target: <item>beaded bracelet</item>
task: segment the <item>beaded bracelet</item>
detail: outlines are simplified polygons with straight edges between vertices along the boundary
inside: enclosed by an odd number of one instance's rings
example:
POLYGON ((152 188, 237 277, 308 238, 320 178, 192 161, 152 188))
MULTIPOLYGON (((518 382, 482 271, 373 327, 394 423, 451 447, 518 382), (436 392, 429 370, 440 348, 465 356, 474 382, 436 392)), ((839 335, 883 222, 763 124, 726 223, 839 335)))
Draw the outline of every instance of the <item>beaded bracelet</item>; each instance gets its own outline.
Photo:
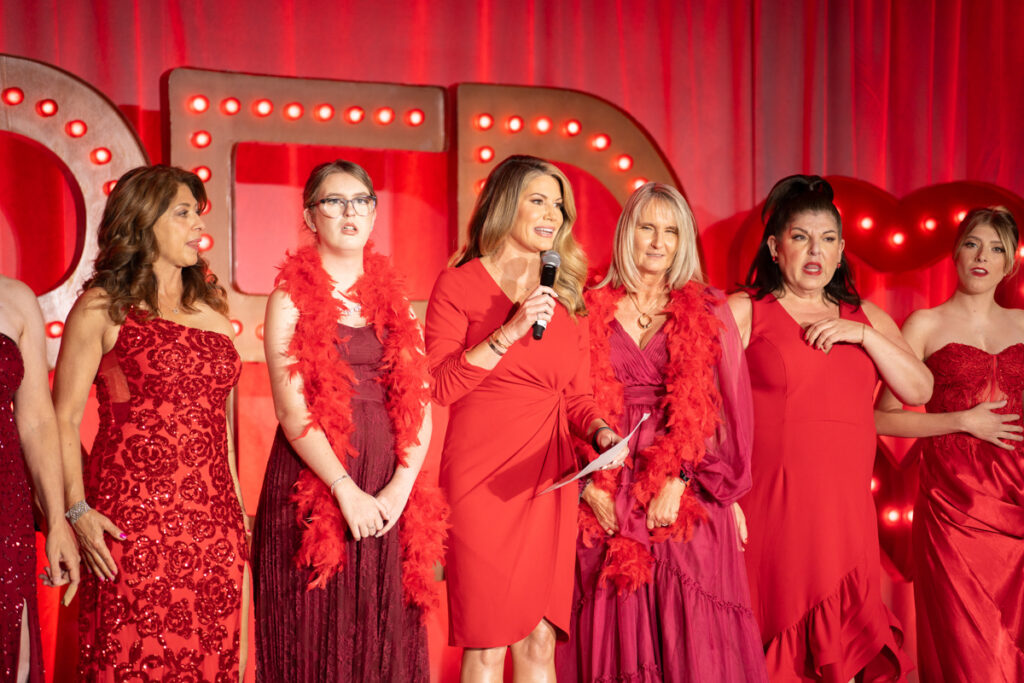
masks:
POLYGON ((68 509, 65 514, 66 519, 73 525, 87 512, 92 509, 84 499, 77 502, 68 509))
POLYGON ((331 483, 329 488, 330 494, 333 498, 335 486, 345 479, 350 477, 347 473, 340 476, 331 483))

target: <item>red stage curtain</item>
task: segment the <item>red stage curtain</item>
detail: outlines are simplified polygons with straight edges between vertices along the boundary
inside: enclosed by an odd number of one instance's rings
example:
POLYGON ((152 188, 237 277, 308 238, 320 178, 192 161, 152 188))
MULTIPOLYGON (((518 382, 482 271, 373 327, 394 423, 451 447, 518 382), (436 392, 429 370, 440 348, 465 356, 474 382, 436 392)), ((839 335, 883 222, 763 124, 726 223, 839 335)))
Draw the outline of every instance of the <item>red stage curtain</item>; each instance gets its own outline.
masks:
MULTIPOLYGON (((309 0, 294 2, 169 0, 150 2, 42 0, 4 3, 0 20, 0 52, 41 60, 72 72, 105 93, 130 118, 153 161, 161 161, 160 76, 180 66, 291 76, 440 85, 485 82, 578 89, 605 98, 632 114, 660 145, 695 209, 712 284, 729 287, 748 264, 735 262, 739 226, 778 178, 796 172, 854 176, 899 196, 926 185, 956 180, 985 180, 1024 196, 1024 39, 1024 5, 1016 0, 723 0, 523 0, 431 1, 309 0)), ((75 198, 54 170, 31 172, 18 140, 0 140, 0 246, 14 248, 8 234, 70 235, 78 228, 66 215, 75 198), (64 221, 55 232, 37 231, 38 221, 64 221)), ((884 275, 860 268, 861 289, 901 321, 913 308, 935 304, 947 296, 954 280, 946 263, 909 273, 884 275)), ((70 258, 68 240, 56 238, 48 259, 35 248, 18 247, 19 260, 0 258, 5 271, 43 288, 66 267, 52 259, 70 258)), ((434 211, 448 210, 447 199, 433 193, 438 180, 426 176, 389 179, 405 195, 430 197, 434 211)), ((587 219, 588 204, 580 204, 581 220, 614 221, 614 216, 587 219)), ((421 287, 427 273, 412 274, 421 287)))

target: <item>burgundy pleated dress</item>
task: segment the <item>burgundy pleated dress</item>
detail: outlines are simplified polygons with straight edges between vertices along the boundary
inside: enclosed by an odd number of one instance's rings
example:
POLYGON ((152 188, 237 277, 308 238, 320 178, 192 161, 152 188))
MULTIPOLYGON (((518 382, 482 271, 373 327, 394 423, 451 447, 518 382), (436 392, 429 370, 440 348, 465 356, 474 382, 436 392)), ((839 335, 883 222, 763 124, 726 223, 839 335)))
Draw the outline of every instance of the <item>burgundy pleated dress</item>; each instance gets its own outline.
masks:
MULTIPOLYGON (((746 353, 752 385, 755 421, 751 492, 740 501, 747 518, 750 539, 745 553, 751 588, 752 606, 760 627, 771 681, 848 681, 863 669, 866 681, 901 679, 910 667, 901 650, 899 624, 880 599, 880 559, 875 508, 869 488, 877 441, 873 415, 873 394, 878 377, 872 360, 859 345, 837 344, 828 354, 805 344, 803 330, 773 295, 752 302, 752 332, 746 353)), ((842 304, 839 316, 869 325, 863 310, 842 304)))
MULTIPOLYGON (((713 446, 706 451, 690 482, 708 517, 698 523, 690 541, 651 542, 645 515, 632 496, 633 470, 625 467, 614 499, 621 536, 643 543, 654 558, 652 581, 634 592, 618 593, 614 584, 599 581, 608 546, 602 542, 589 547, 580 539, 577 543, 576 585, 569 643, 559 643, 556 655, 558 680, 592 683, 756 683, 768 680, 759 635, 750 604, 747 576, 731 504, 750 488, 750 388, 736 325, 725 303, 715 310, 723 324, 721 358, 716 369, 724 417, 713 446)), ((630 429, 646 413, 652 413, 629 446, 632 453, 641 453, 665 431, 665 369, 669 359, 664 326, 641 349, 614 319, 609 340, 611 365, 625 392, 621 424, 630 429)))
MULTIPOLYGON (((426 630, 420 609, 404 603, 398 526, 380 538, 371 537, 345 544, 347 554, 344 566, 323 588, 307 589, 311 570, 295 565, 303 530, 296 518, 296 506, 289 500, 300 474, 306 467, 279 427, 267 467, 254 530, 254 579, 256 618, 257 680, 268 683, 372 683, 424 683, 429 680, 426 630)), ((346 470, 360 489, 374 496, 390 481, 397 465, 392 424, 385 405, 386 387, 376 381, 383 348, 372 327, 353 328, 341 325, 337 350, 350 366, 357 380, 351 399, 352 418, 355 428, 349 441, 359 454, 346 460, 346 470)))
MULTIPOLYGON (((961 432, 925 440, 913 524, 919 664, 923 681, 936 683, 960 681, 1013 682, 1024 680, 1024 444, 1015 441, 1013 450, 1005 450, 961 432)), ((994 355, 968 345, 953 343, 940 348, 925 361, 935 376, 935 389, 927 408, 929 412, 948 412, 968 409, 983 401, 1007 400, 1007 405, 996 412, 1021 415, 1024 386, 1024 343, 1017 343, 994 355)))

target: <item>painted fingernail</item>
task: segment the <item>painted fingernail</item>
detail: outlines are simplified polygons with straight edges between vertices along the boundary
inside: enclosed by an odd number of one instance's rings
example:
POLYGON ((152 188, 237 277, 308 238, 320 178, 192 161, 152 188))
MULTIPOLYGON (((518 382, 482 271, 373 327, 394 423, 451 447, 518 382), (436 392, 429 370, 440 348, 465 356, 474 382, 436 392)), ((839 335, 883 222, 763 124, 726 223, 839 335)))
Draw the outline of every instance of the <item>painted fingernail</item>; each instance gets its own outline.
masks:
POLYGON ((123 540, 127 538, 126 534, 122 533, 119 535, 122 540, 123 540))

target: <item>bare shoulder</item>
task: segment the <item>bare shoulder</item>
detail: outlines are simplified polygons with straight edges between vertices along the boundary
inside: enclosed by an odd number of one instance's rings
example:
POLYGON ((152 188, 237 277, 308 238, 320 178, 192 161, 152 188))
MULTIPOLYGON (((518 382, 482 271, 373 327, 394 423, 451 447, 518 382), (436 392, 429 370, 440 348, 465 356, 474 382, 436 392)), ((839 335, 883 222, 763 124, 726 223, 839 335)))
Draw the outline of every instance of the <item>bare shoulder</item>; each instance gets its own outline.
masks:
POLYGON ((749 325, 752 315, 752 299, 748 291, 740 290, 727 296, 727 302, 738 325, 745 323, 749 325))
POLYGON ((941 325, 945 317, 942 306, 933 308, 916 310, 910 314, 904 322, 902 330, 905 335, 910 334, 921 337, 928 337, 935 329, 941 325))
POLYGON ((877 328, 881 325, 889 325, 896 327, 895 323, 890 315, 883 309, 872 302, 864 299, 861 303, 861 307, 864 313, 873 326, 877 328))
POLYGON ((115 325, 109 314, 110 296, 103 288, 93 287, 82 293, 73 305, 68 317, 69 323, 73 321, 95 326, 115 325))
POLYGON ((1021 334, 1021 338, 1024 339, 1024 310, 1015 308, 1004 309, 1007 318, 1013 327, 1017 329, 1021 334))
POLYGON ((28 285, 16 279, 0 275, 0 297, 10 302, 19 308, 37 305, 35 294, 28 285))

